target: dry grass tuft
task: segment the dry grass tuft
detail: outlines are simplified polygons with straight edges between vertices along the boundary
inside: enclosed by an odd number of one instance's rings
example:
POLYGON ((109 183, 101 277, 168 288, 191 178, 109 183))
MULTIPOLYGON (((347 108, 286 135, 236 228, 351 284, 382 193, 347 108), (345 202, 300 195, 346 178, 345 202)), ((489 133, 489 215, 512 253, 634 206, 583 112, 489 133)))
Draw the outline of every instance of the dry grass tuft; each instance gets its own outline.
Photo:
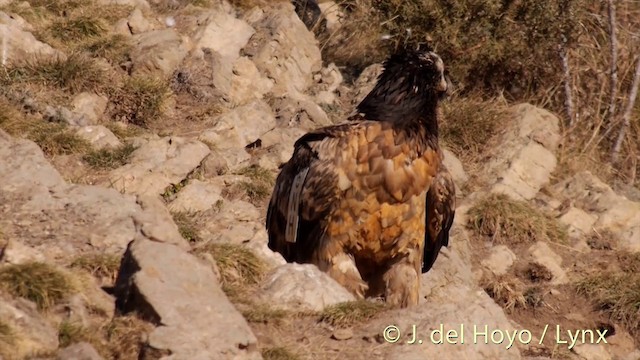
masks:
POLYGON ((114 283, 120 267, 121 257, 114 254, 94 253, 92 254, 86 254, 78 256, 73 260, 69 266, 71 268, 81 269, 100 279, 104 278, 108 278, 112 284, 114 283))
POLYGON ((58 335, 60 348, 79 342, 87 342, 91 344, 101 356, 107 359, 139 359, 144 347, 146 343, 147 334, 153 329, 153 325, 146 322, 133 315, 118 316, 105 322, 87 327, 66 321, 61 322, 58 328, 58 335))
POLYGON ((533 286, 526 289, 523 295, 526 301, 527 306, 535 309, 541 307, 544 303, 544 291, 542 287, 538 286, 533 286))
POLYGON ((264 183, 256 182, 251 182, 243 181, 239 183, 240 188, 246 195, 251 203, 257 205, 264 200, 269 196, 271 192, 271 188, 264 183))
POLYGON ((232 302, 253 305, 248 299, 248 295, 251 289, 255 287, 264 277, 268 268, 265 262, 249 249, 241 245, 227 244, 208 244, 196 250, 199 254, 210 253, 217 265, 220 275, 222 288, 232 302))
POLYGON ((495 244, 517 244, 544 241, 563 243, 567 242, 567 230, 553 218, 522 201, 515 201, 502 194, 491 194, 480 201, 469 210, 469 220, 468 227, 472 229, 479 235, 489 237, 495 244))
POLYGON ((90 144, 85 140, 80 137, 70 128, 62 123, 58 123, 46 122, 41 119, 30 116, 25 116, 8 102, 0 98, 0 128, 13 136, 26 138, 33 141, 38 144, 45 154, 49 156, 67 154, 80 153, 90 150, 90 144))
POLYGON ((544 266, 537 262, 531 262, 524 268, 522 272, 522 276, 529 281, 536 283, 550 281, 553 277, 552 272, 544 266))
POLYGON ((262 279, 267 269, 266 265, 253 251, 242 245, 224 244, 209 244, 202 249, 211 254, 219 268, 223 285, 236 283, 238 282, 253 285, 259 283, 262 279))
POLYGON ((173 0, 175 1, 154 2, 152 6, 156 10, 162 13, 166 12, 179 10, 184 8, 190 5, 200 7, 207 8, 212 5, 212 0, 173 0))
POLYGON ((198 227, 195 220, 195 214, 191 212, 171 212, 174 221, 178 227, 179 231, 183 238, 192 243, 198 242, 202 240, 198 233, 198 227))
POLYGON ((612 250, 617 242, 618 241, 617 236, 608 230, 598 230, 600 231, 595 231, 590 234, 586 241, 588 245, 591 249, 598 250, 612 250))
POLYGON ((500 277, 488 278, 484 277, 481 282, 482 287, 491 298, 508 312, 512 311, 516 308, 525 308, 527 305, 527 299, 524 294, 523 290, 524 286, 519 280, 505 277, 500 277))
POLYGON ((137 76, 127 80, 122 87, 114 90, 110 100, 112 105, 112 116, 116 119, 125 122, 131 123, 145 128, 158 121, 165 114, 167 102, 171 95, 171 91, 167 81, 149 77, 137 76))
POLYGON ((126 165, 129 161, 133 153, 138 148, 131 143, 127 143, 115 148, 107 148, 91 150, 83 156, 83 160, 90 166, 95 169, 114 169, 121 166, 126 165))
POLYGON ((38 144, 44 153, 51 156, 54 155, 64 155, 68 154, 81 153, 88 150, 90 148, 90 144, 85 140, 79 137, 74 131, 63 124, 49 123, 43 123, 31 129, 29 136, 34 142, 38 144))
POLYGON ((234 193, 241 193, 245 195, 252 204, 258 205, 270 195, 275 182, 275 177, 270 171, 257 165, 251 165, 240 170, 235 174, 247 176, 251 181, 242 181, 237 184, 234 184, 227 192, 234 193))
POLYGON ((153 329, 153 325, 144 321, 132 315, 120 316, 113 318, 107 326, 105 330, 107 342, 107 350, 110 358, 123 359, 138 359, 141 351, 146 342, 147 335, 153 329))
POLYGON ((478 161, 479 156, 485 152, 492 137, 498 133, 508 114, 507 108, 503 102, 496 100, 484 100, 474 97, 455 97, 448 101, 443 102, 443 121, 439 131, 444 145, 460 157, 464 163, 478 161))
POLYGON ((264 360, 297 360, 301 358, 296 354, 284 347, 269 347, 271 348, 266 348, 261 351, 262 356, 264 360))
POLYGON ((85 44, 82 48, 94 57, 101 57, 107 60, 113 65, 117 65, 125 61, 129 58, 132 46, 127 36, 120 34, 111 34, 113 35, 104 36, 91 41, 85 44))
POLYGON ((79 17, 68 19, 61 19, 53 22, 49 30, 52 36, 58 40, 66 43, 71 42, 78 42, 90 38, 101 36, 107 31, 107 26, 103 20, 99 18, 88 16, 79 16, 79 17))
POLYGON ((60 56, 49 58, 39 58, 35 60, 29 60, 14 64, 6 69, 6 72, 2 72, 0 76, 0 85, 7 86, 13 86, 23 84, 46 86, 51 86, 69 92, 73 94, 85 91, 101 92, 109 86, 109 80, 105 70, 96 63, 95 60, 81 53, 75 52, 65 57, 60 56))
POLYGON ((326 307, 320 314, 320 321, 324 322, 337 327, 348 327, 361 322, 368 320, 372 318, 384 310, 385 306, 381 303, 364 300, 356 300, 358 301, 344 302, 326 307))
POLYGON ((105 125, 119 140, 124 141, 129 138, 137 136, 143 133, 143 129, 137 126, 131 124, 127 124, 118 122, 110 122, 105 125))
POLYGON ((602 311, 608 315, 614 320, 619 321, 625 325, 631 332, 637 334, 640 330, 640 274, 634 273, 601 273, 588 276, 581 280, 576 285, 576 289, 579 294, 583 295, 592 301, 598 310, 602 311))
POLYGON ((632 253, 625 251, 620 251, 617 257, 619 265, 621 270, 626 273, 635 274, 640 273, 640 253, 632 253))
POLYGON ((12 355, 12 348, 16 342, 16 336, 14 331, 10 325, 0 320, 0 357, 4 357, 9 358, 10 355, 12 355))
POLYGON ((68 321, 64 321, 59 324, 58 329, 58 333, 59 347, 64 348, 74 343, 84 341, 88 341, 91 337, 91 333, 89 330, 78 324, 72 323, 68 321))
POLYGON ((41 8, 47 11, 57 15, 62 15, 64 11, 69 11, 77 8, 81 6, 83 2, 76 0, 30 0, 29 3, 31 8, 41 8))
POLYGON ((269 323, 276 322, 276 323, 285 318, 290 314, 287 311, 279 309, 274 309, 267 305, 262 304, 252 306, 247 309, 242 311, 243 316, 248 322, 255 323, 269 323))
POLYGON ((34 302, 40 310, 46 310, 63 301, 75 291, 74 287, 71 281, 63 272, 48 264, 37 262, 30 262, 28 263, 13 265, 8 265, 0 268, 0 287, 14 296, 24 298, 34 302))
POLYGON ((189 183, 189 176, 178 183, 167 186, 161 195, 166 202, 169 202, 175 199, 176 195, 189 183))

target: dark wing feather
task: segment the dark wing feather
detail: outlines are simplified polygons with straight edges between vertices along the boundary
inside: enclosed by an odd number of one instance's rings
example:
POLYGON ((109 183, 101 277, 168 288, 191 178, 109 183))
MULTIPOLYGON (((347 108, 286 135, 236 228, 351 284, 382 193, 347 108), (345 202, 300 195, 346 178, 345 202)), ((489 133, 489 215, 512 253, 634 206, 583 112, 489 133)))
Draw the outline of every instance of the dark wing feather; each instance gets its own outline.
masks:
POLYGON ((324 151, 331 153, 327 146, 331 139, 342 135, 349 130, 350 125, 342 125, 323 128, 307 133, 295 142, 292 158, 283 165, 277 178, 276 183, 267 212, 266 226, 269 237, 268 245, 271 250, 276 251, 283 255, 286 261, 302 263, 309 261, 323 234, 326 216, 335 200, 337 191, 337 179, 331 161, 322 158, 327 156, 324 151), (313 191, 303 191, 306 189, 313 189, 313 191))
POLYGON ((448 246, 449 242, 449 233, 454 219, 456 203, 455 194, 455 186, 451 175, 442 163, 440 169, 430 187, 427 193, 426 204, 426 226, 422 273, 429 271, 435 262, 442 246, 448 246))

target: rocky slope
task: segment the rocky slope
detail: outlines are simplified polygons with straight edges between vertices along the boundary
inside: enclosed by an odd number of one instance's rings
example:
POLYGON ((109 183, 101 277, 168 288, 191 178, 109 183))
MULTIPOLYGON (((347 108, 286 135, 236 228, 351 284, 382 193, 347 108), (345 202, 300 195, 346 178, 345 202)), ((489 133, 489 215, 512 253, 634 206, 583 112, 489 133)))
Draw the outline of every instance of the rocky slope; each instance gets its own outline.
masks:
MULTIPOLYGON (((291 156, 293 142, 308 129, 339 122, 371 87, 381 65, 372 65, 353 83, 345 83, 338 66, 323 61, 318 42, 288 1, 253 7, 245 2, 156 0, 100 0, 84 5, 72 1, 26 2, 0 0, 0 41, 4 71, 0 101, 0 346, 0 359, 334 359, 458 358, 467 359, 638 359, 636 322, 617 313, 599 312, 592 301, 602 305, 600 287, 583 285, 592 275, 611 270, 626 282, 640 266, 640 208, 634 193, 619 194, 588 171, 558 178, 558 153, 562 139, 557 116, 530 104, 512 104, 500 116, 501 131, 493 137, 483 165, 464 163, 448 150, 445 160, 455 179, 460 199, 449 248, 443 249, 432 271, 423 275, 421 305, 413 310, 389 310, 374 301, 359 302, 314 266, 289 264, 266 247, 265 207, 279 165, 291 156), (568 345, 551 339, 557 324, 564 330, 607 330, 606 343, 568 345), (78 52, 88 57, 80 73, 64 72, 62 80, 45 71, 77 60, 78 52), (435 344, 432 331, 444 329, 445 344, 435 344), (446 342, 448 330, 458 330, 464 328, 446 342), (474 327, 489 334, 474 337, 474 327), (92 70, 102 77, 87 79, 92 70), (96 17, 100 25, 92 32, 96 17)), ((320 2, 326 16, 326 32, 340 25, 335 3, 320 2)))

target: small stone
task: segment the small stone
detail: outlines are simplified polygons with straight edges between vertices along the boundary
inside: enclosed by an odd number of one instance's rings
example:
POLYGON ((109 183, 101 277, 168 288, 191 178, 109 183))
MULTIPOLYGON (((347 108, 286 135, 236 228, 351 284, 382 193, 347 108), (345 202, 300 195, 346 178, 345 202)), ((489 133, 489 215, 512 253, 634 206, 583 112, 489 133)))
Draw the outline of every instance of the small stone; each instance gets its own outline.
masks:
POLYGON ((333 339, 338 340, 347 340, 352 338, 353 336, 353 331, 350 329, 338 329, 333 332, 332 337, 333 339))

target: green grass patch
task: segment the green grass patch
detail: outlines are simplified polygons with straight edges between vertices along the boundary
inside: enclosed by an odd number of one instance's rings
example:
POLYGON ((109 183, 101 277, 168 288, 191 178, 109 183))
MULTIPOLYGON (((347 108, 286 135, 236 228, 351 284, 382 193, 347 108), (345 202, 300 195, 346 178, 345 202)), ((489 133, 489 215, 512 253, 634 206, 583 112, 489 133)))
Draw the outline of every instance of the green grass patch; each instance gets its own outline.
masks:
POLYGON ((492 194, 477 202, 469 211, 469 222, 467 226, 479 235, 487 237, 497 244, 514 244, 529 243, 539 241, 546 241, 560 243, 567 243, 567 229, 553 218, 523 201, 516 201, 503 194, 492 194))
POLYGON ((129 161, 133 153, 138 148, 130 143, 126 143, 114 148, 105 148, 92 150, 83 156, 83 160, 90 166, 95 169, 114 169, 121 166, 126 165, 129 161))
POLYGON ((68 277, 59 270, 52 266, 44 263, 36 262, 23 263, 25 264, 9 265, 0 268, 0 286, 9 293, 14 296, 24 298, 34 302, 40 310, 44 310, 48 309, 64 300, 74 292, 74 287, 68 277))

